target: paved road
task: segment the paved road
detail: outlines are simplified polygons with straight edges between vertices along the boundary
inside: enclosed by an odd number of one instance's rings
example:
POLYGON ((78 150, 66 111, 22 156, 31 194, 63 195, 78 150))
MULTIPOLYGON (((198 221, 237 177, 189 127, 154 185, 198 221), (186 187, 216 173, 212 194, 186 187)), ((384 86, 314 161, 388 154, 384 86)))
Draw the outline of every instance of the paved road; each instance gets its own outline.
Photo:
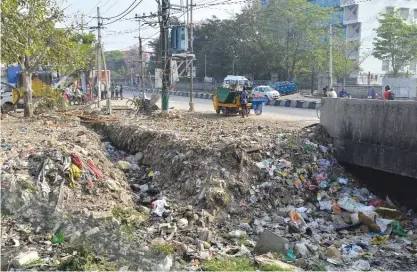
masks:
MULTIPOLYGON (((258 117, 264 117, 281 119, 292 120, 307 121, 311 121, 318 122, 319 120, 317 117, 315 109, 311 109, 291 108, 287 107, 265 106, 262 115, 258 117)), ((188 110, 189 108, 189 97, 174 96, 170 96, 169 106, 170 108, 188 110)), ((195 107, 196 111, 201 112, 210 113, 214 113, 212 101, 208 99, 204 99, 194 98, 195 107)), ((139 92, 124 92, 124 96, 130 98, 134 96, 139 96, 139 92)), ((149 96, 151 94, 146 94, 149 96)), ((119 102, 116 104, 120 104, 119 102)))

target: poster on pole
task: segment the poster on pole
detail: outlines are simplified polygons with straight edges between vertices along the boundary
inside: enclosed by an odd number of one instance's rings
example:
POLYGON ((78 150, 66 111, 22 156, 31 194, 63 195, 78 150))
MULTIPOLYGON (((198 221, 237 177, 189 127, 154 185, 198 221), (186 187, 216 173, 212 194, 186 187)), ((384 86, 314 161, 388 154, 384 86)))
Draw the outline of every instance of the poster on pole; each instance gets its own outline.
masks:
POLYGON ((177 82, 179 81, 179 77, 178 70, 177 61, 173 60, 171 60, 171 83, 177 82))
POLYGON ((155 88, 157 89, 161 89, 162 87, 162 69, 155 69, 155 88))

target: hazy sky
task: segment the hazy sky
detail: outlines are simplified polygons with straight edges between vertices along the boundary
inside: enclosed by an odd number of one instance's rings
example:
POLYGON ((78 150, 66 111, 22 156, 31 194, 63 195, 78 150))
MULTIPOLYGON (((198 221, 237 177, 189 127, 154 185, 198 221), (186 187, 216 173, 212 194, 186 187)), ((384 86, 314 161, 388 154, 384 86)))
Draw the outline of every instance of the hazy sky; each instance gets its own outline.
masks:
MULTIPOLYGON (((142 2, 130 13, 121 20, 107 26, 102 30, 102 34, 105 50, 127 49, 130 47, 138 44, 138 30, 138 22, 132 19, 136 13, 140 15, 153 13, 157 13, 157 2, 154 0, 142 0, 142 2)), ((111 17, 119 14, 128 8, 135 0, 65 0, 65 13, 67 17, 65 24, 68 26, 75 22, 81 23, 81 14, 84 14, 84 23, 88 23, 88 26, 97 26, 97 18, 92 18, 97 16, 97 5, 100 9, 101 17, 111 17)), ((192 0, 196 6, 193 12, 193 21, 197 22, 215 15, 220 18, 227 18, 240 11, 245 0, 192 0), (204 7, 204 3, 213 5, 204 7)), ((152 27, 146 26, 142 26, 141 35, 144 38, 153 38, 158 37, 159 31, 158 26, 152 27)), ((180 16, 184 14, 181 18, 182 21, 186 20, 186 16, 183 12, 171 10, 171 16, 180 16)), ((184 4, 186 0, 171 0, 171 4, 177 5, 184 4)), ((104 24, 118 18, 109 20, 103 20, 104 24)), ((141 0, 137 0, 133 6, 134 7, 141 0)), ((146 44, 148 40, 143 40, 146 44)), ((87 28, 83 31, 89 31, 87 28)), ((96 29, 93 33, 97 33, 96 29)))

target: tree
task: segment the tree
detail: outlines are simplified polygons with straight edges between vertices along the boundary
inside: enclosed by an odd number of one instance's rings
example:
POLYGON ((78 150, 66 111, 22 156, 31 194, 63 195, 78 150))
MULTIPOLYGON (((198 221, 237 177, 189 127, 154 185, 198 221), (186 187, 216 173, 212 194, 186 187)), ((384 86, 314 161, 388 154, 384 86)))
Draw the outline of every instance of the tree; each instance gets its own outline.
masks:
POLYGON ((63 10, 59 7, 59 3, 54 0, 3 0, 1 3, 1 20, 2 34, 1 41, 2 45, 1 56, 2 63, 13 64, 19 64, 22 68, 22 82, 24 93, 24 100, 25 104, 24 117, 33 117, 32 88, 32 74, 41 67, 48 67, 57 69, 61 72, 72 71, 80 64, 80 60, 86 56, 81 56, 79 42, 74 42, 70 29, 56 29, 55 24, 62 21, 63 17, 63 10))
POLYGON ((307 67, 317 64, 317 59, 321 59, 327 50, 326 44, 322 39, 328 36, 328 19, 332 11, 331 9, 325 9, 302 0, 287 0, 285 4, 278 1, 271 1, 266 9, 261 9, 256 20, 261 30, 262 36, 274 50, 274 57, 270 59, 276 62, 271 66, 282 73, 282 77, 287 80, 294 78, 297 74, 307 67))
POLYGON ((106 61, 107 69, 113 71, 111 72, 116 72, 122 76, 124 76, 126 70, 125 57, 123 52, 118 50, 113 50, 115 51, 111 51, 105 52, 105 57, 106 61))
POLYGON ((392 73, 395 78, 403 68, 407 66, 410 60, 417 59, 417 25, 409 25, 399 16, 397 12, 391 12, 393 13, 384 14, 378 19, 380 26, 376 29, 377 35, 373 43, 374 47, 373 56, 380 60, 384 60, 389 61, 392 68, 392 73))
POLYGON ((351 58, 355 53, 359 53, 357 48, 360 48, 361 42, 347 42, 344 37, 339 37, 334 40, 333 55, 333 68, 334 74, 338 80, 343 78, 343 86, 347 85, 346 84, 346 77, 353 72, 360 69, 360 65, 371 55, 371 51, 366 51, 361 53, 355 58, 351 58))

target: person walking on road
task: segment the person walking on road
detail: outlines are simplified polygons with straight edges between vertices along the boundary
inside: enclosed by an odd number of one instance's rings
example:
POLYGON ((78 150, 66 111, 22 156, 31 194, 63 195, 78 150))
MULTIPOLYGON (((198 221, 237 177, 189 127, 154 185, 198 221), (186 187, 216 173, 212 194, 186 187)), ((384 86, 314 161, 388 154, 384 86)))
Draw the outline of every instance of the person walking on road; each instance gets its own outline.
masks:
POLYGON ((111 100, 114 100, 115 88, 114 84, 112 84, 111 87, 111 100))
POLYGON ((240 101, 242 109, 242 118, 246 117, 245 116, 245 114, 248 118, 248 109, 247 107, 248 99, 246 91, 246 87, 244 85, 240 96, 240 101))
POLYGON ((115 91, 115 100, 118 100, 119 94, 119 88, 120 87, 116 86, 115 91))
POLYGON ((384 100, 394 100, 394 95, 389 85, 386 85, 385 87, 385 91, 383 95, 384 96, 384 100))

